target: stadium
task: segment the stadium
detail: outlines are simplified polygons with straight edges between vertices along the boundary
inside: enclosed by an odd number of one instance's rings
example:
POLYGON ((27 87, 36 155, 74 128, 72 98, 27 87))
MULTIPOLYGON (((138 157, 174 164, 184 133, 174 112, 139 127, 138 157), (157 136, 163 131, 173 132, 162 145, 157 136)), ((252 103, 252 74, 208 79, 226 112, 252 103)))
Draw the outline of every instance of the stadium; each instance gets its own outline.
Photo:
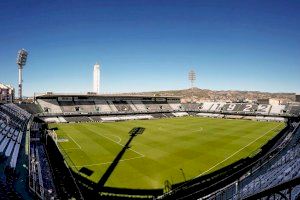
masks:
POLYGON ((280 198, 284 195, 296 200, 299 195, 299 143, 300 133, 299 128, 300 105, 293 103, 281 105, 246 103, 206 102, 200 103, 180 103, 180 97, 162 96, 77 94, 64 94, 46 93, 35 96, 34 103, 12 104, 1 104, 1 144, 0 149, 5 162, 3 162, 7 176, 15 177, 15 172, 22 163, 28 161, 28 185, 31 192, 41 199, 89 199, 93 198, 106 199, 254 199, 267 197, 280 198))
POLYGON ((300 68, 299 51, 300 37, 300 1, 260 1, 150 0, 32 1, 0 1, 0 28, 0 200, 258 200, 300 200, 300 68))

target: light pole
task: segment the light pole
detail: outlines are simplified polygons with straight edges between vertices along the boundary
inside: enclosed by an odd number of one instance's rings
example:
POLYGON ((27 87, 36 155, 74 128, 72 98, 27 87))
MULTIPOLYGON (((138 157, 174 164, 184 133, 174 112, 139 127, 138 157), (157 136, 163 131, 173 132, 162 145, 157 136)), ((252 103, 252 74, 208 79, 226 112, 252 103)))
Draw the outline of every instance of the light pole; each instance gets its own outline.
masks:
POLYGON ((194 96, 193 91, 194 87, 194 83, 196 79, 196 74, 194 70, 190 70, 189 74, 188 75, 188 79, 190 80, 191 84, 192 100, 191 98, 192 102, 194 102, 194 98, 193 94, 194 96))
POLYGON ((184 179, 185 183, 186 182, 186 178, 184 172, 182 168, 180 168, 180 170, 184 179))
POLYGON ((195 87, 194 86, 194 82, 196 79, 196 74, 194 70, 190 70, 189 74, 188 75, 188 79, 190 80, 191 84, 191 88, 195 87))
POLYGON ((22 100, 22 85, 23 81, 22 74, 23 67, 25 66, 28 54, 28 53, 25 49, 21 49, 20 51, 19 49, 17 60, 18 68, 19 72, 18 89, 20 103, 22 100))

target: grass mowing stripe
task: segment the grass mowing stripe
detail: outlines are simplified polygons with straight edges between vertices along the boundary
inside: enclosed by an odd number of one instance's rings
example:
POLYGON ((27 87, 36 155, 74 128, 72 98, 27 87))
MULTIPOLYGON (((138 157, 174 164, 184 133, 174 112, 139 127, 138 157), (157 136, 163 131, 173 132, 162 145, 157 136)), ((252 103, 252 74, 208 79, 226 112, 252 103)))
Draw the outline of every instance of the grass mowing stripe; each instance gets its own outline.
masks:
POLYGON ((252 144, 267 134, 278 127, 280 124, 277 125, 277 126, 271 129, 256 139, 245 146, 234 153, 222 161, 218 163, 202 173, 197 176, 198 177, 199 177, 215 168, 217 166, 229 159, 241 151, 244 150, 244 149, 252 144))
MULTIPOLYGON (((77 165, 73 167, 83 167, 93 166, 104 165, 113 163, 111 162, 105 162, 103 163, 94 164, 82 165, 81 166, 79 165, 77 166, 77 165)), ((120 161, 118 162, 125 161, 141 158, 144 157, 142 154, 141 156, 134 157, 132 158, 118 160, 120 161)))

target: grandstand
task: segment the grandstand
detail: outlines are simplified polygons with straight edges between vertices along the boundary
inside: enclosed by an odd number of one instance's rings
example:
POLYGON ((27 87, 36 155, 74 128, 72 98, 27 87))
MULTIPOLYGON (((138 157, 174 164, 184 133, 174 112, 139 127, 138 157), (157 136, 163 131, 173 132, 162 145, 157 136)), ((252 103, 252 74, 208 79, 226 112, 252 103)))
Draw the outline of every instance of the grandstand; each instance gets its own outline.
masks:
POLYGON ((36 194, 39 198, 44 199, 52 199, 57 198, 57 195, 55 187, 51 169, 50 164, 47 157, 46 149, 42 141, 43 139, 43 135, 41 131, 42 129, 41 124, 35 121, 33 121, 31 125, 30 139, 28 148, 29 152, 29 186, 30 190, 36 194))
POLYGON ((26 126, 27 123, 30 117, 30 114, 25 111, 22 110, 18 107, 13 104, 6 104, 0 106, 0 111, 3 115, 0 115, 2 118, 0 121, 0 133, 1 131, 0 140, 1 144, 0 145, 0 153, 4 154, 10 161, 9 163, 10 163, 9 167, 13 169, 16 167, 17 160, 23 136, 26 126))
POLYGON ((36 102, 42 109, 43 113, 53 114, 72 113, 101 113, 140 112, 153 111, 151 112, 168 111, 177 111, 181 109, 180 98, 178 97, 164 97, 142 96, 128 96, 106 95, 76 95, 47 94, 36 96, 36 102))
POLYGON ((0 159, 0 187, 3 189, 0 189, 0 194, 1 198, 14 199, 21 199, 24 194, 18 194, 19 191, 16 191, 14 185, 14 179, 20 175, 23 170, 19 168, 23 163, 25 156, 23 154, 25 147, 24 148, 26 129, 27 131, 27 125, 32 115, 13 104, 4 104, 0 106, 0 159))
MULTIPOLYGON (((184 199, 192 199, 196 198, 209 199, 216 199, 241 198, 247 198, 263 190, 274 187, 286 181, 292 180, 298 176, 293 170, 298 170, 298 162, 297 157, 299 152, 294 144, 293 153, 288 153, 293 157, 284 156, 285 148, 294 141, 298 133, 298 125, 292 126, 288 125, 293 121, 299 121, 300 107, 296 104, 270 105, 269 104, 212 102, 190 103, 181 104, 180 97, 137 96, 111 95, 101 95, 89 94, 85 95, 71 94, 50 94, 38 95, 35 98, 35 104, 32 105, 35 115, 45 123, 89 123, 110 122, 159 119, 168 118, 180 118, 187 116, 250 121, 286 123, 288 126, 262 148, 261 152, 250 158, 243 159, 232 164, 231 168, 222 168, 213 173, 188 181, 181 186, 182 183, 171 184, 163 194, 161 190, 145 190, 141 189, 137 190, 126 188, 119 189, 115 188, 104 187, 99 194, 109 199, 110 196, 121 198, 141 198, 175 199, 173 197, 184 199), (280 155, 289 158, 277 165, 272 165, 273 172, 263 174, 264 170, 269 164, 262 164, 260 160, 269 155, 274 155, 276 151, 276 156, 280 155), (273 181, 269 178, 282 173, 287 175, 273 181), (260 187, 257 186, 257 179, 267 181, 259 183, 260 187), (250 176, 248 172, 254 170, 261 175, 256 175, 252 171, 250 176), (236 187, 236 180, 240 180, 238 187, 236 187), (234 176, 228 176, 228 174, 234 174, 234 176), (275 167, 280 165, 281 168, 275 167), (212 184, 214 187, 208 186, 212 184), (185 194, 193 194, 192 196, 185 194), (265 188, 263 186, 269 186, 265 188)), ((73 196, 82 197, 90 197, 93 192, 85 186, 94 187, 93 184, 80 176, 75 172, 69 172, 64 168, 65 173, 68 174, 70 185, 79 189, 73 192, 73 196)), ((61 185, 64 183, 59 183, 55 180, 47 184, 52 186, 53 190, 53 194, 66 194, 52 185, 61 185)), ((53 149, 57 141, 62 139, 55 134, 49 132, 47 137, 49 141, 54 140, 52 148, 53 149)), ((46 146, 44 149, 48 149, 48 153, 50 157, 50 162, 49 166, 53 165, 53 160, 59 151, 55 153, 46 146)), ((44 153, 36 153, 31 156, 36 159, 44 153)), ((292 195, 294 200, 299 193, 295 190, 292 195)), ((59 152, 64 156, 60 159, 66 159, 67 152, 59 152)), ((277 157, 267 160, 271 163, 276 162, 277 157)), ((64 190, 73 190, 65 185, 63 185, 64 190)), ((53 177, 59 176, 57 171, 53 175, 53 177)), ((45 190, 40 190, 38 194, 42 194, 45 190)), ((44 178, 36 178, 41 181, 44 178)))
MULTIPOLYGON (((12 177, 18 169, 20 156, 24 160, 23 151, 27 148, 28 172, 28 185, 31 192, 41 199, 68 199, 72 198, 81 199, 88 199, 96 197, 107 199, 221 199, 245 199, 265 194, 275 194, 274 190, 280 186, 283 195, 295 199, 299 198, 300 188, 293 183, 299 178, 300 161, 299 155, 300 151, 299 142, 300 134, 299 127, 300 105, 295 103, 276 105, 249 103, 219 102, 181 103, 180 97, 123 95, 69 94, 49 94, 36 95, 34 103, 25 103, 18 106, 14 104, 0 104, 0 145, 1 165, 4 175, 0 182, 0 187, 7 187, 12 198, 22 198, 19 192, 14 189, 13 182, 5 183, 5 177, 12 177), (133 146, 131 153, 124 153, 125 160, 137 157, 148 158, 144 148, 150 144, 154 145, 150 149, 157 155, 162 154, 161 146, 155 146, 168 140, 164 139, 156 141, 148 132, 160 132, 160 138, 165 138, 164 133, 176 145, 186 147, 173 156, 193 157, 195 162, 197 155, 182 153, 196 150, 186 148, 193 147, 197 134, 211 130, 203 140, 210 140, 209 135, 222 133, 217 131, 223 130, 228 139, 240 137, 235 130, 243 130, 248 133, 255 134, 255 129, 259 130, 266 126, 276 126, 280 124, 286 124, 286 128, 278 129, 278 133, 272 131, 272 136, 268 139, 261 135, 257 139, 264 138, 252 153, 245 154, 241 157, 235 156, 223 162, 220 166, 208 165, 206 169, 216 168, 212 171, 199 167, 203 172, 198 176, 192 175, 197 168, 193 164, 190 170, 185 168, 179 176, 173 174, 172 181, 166 181, 159 186, 153 188, 149 187, 150 182, 139 181, 134 183, 145 184, 145 188, 123 187, 112 178, 108 185, 96 185, 95 180, 95 175, 99 176, 103 173, 102 182, 107 175, 100 170, 103 168, 89 167, 76 170, 72 167, 77 150, 71 149, 82 147, 87 139, 80 141, 77 134, 70 137, 62 137, 60 129, 54 130, 61 124, 72 129, 74 133, 81 129, 82 134, 87 134, 83 128, 94 129, 99 126, 112 126, 113 132, 100 133, 106 139, 121 143, 121 148, 126 138, 120 134, 122 128, 126 128, 126 124, 146 127, 145 135, 135 136, 137 141, 144 141, 142 150, 143 154, 134 152, 138 147, 133 146), (29 136, 28 147, 24 148, 26 135, 29 136), (252 128, 247 131, 245 127, 253 123, 252 128), (196 129, 197 123, 201 123, 201 128, 196 129), (175 136, 186 139, 177 141, 175 136), (161 130, 165 125, 169 130, 161 130), (188 180, 182 181, 183 175, 188 180), (30 132, 26 133, 27 127, 30 132), (180 129, 179 134, 175 131, 180 129), (215 125, 210 127, 210 123, 215 125)), ((126 147, 118 154, 113 147, 103 141, 97 141, 98 149, 103 149, 102 145, 111 150, 112 155, 117 154, 115 159, 122 156, 122 151, 126 152, 126 147)), ((155 160, 152 167, 161 165, 159 160, 155 160)), ((208 144, 212 146, 219 141, 214 139, 208 144)), ((143 180, 142 176, 135 174, 137 180, 143 180)), ((207 164, 213 161, 213 157, 208 159, 207 164)), ((134 163, 138 163, 144 159, 137 159, 134 163)), ((158 172, 152 176, 160 176, 158 172)))
MULTIPOLYGON (((239 118, 261 121, 285 121, 287 117, 292 117, 299 116, 300 106, 292 104, 280 105, 259 104, 239 103, 211 102, 194 103, 180 104, 180 97, 164 97, 142 96, 93 95, 76 95, 46 94, 37 96, 35 100, 37 108, 34 110, 43 110, 39 112, 39 116, 49 123, 53 122, 57 123, 72 122, 93 122, 93 116, 109 114, 107 115, 134 114, 141 113, 150 114, 155 118, 160 118, 166 116, 166 113, 172 113, 172 116, 179 116, 181 112, 188 112, 191 114, 201 116, 211 117, 232 118, 230 119, 239 118)), ((97 117, 96 121, 102 121, 102 117, 97 117)), ((108 121, 106 117, 104 121, 108 121)))

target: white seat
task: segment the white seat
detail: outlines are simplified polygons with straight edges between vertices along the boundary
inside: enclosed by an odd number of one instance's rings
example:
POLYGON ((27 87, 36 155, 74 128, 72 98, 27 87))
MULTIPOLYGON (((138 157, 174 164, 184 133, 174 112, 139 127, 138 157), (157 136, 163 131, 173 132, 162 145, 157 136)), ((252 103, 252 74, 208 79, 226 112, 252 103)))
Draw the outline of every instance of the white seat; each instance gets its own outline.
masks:
POLYGON ((7 145, 10 139, 7 137, 5 137, 0 146, 0 152, 2 153, 7 145))
POLYGON ((8 157, 10 156, 12 151, 15 144, 15 141, 11 140, 10 141, 10 142, 5 152, 5 156, 8 157))

